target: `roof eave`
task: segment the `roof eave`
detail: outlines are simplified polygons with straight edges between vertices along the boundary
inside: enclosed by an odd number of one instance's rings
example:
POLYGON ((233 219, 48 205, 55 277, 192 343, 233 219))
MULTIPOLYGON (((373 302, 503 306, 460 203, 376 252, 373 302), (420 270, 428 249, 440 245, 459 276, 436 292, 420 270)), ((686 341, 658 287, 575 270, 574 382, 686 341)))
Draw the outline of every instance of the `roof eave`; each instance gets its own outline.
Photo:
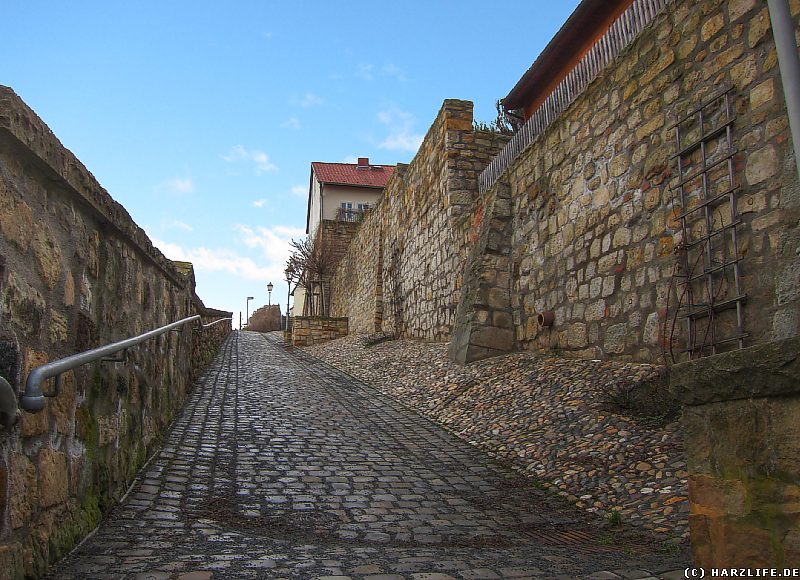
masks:
POLYGON ((545 89, 550 83, 550 76, 560 72, 566 62, 573 58, 576 52, 581 50, 586 42, 587 33, 592 34, 597 30, 598 24, 608 20, 610 16, 621 11, 622 7, 630 4, 633 0, 583 0, 577 7, 529 68, 511 90, 505 98, 501 99, 501 103, 506 110, 515 110, 524 108, 536 98, 536 92, 545 89))

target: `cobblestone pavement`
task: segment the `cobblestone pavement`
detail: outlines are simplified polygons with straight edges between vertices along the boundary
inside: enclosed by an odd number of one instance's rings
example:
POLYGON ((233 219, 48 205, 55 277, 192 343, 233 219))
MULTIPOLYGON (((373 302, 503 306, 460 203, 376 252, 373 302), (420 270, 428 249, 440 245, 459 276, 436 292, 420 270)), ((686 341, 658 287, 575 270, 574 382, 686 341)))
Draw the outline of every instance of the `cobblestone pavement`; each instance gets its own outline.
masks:
POLYGON ((206 578, 347 578, 428 580, 506 578, 682 578, 687 554, 661 551, 633 532, 619 531, 532 486, 529 481, 491 462, 485 455, 385 395, 307 355, 286 350, 273 336, 245 332, 232 334, 208 372, 201 379, 158 453, 144 469, 131 491, 88 540, 52 570, 51 578, 201 579, 206 578))

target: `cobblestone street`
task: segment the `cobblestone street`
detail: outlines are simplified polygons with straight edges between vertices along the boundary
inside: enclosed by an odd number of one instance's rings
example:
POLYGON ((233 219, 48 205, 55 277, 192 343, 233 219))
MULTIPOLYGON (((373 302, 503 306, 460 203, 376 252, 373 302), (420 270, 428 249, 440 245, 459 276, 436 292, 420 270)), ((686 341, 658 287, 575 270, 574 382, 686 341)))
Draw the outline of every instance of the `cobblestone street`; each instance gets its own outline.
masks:
POLYGON ((272 335, 245 332, 231 334, 214 363, 198 383, 159 451, 140 474, 131 491, 88 540, 51 571, 51 578, 139 578, 143 579, 264 578, 476 579, 483 578, 681 578, 690 558, 682 551, 664 550, 630 528, 619 529, 548 494, 393 399, 301 352, 288 350, 272 335))

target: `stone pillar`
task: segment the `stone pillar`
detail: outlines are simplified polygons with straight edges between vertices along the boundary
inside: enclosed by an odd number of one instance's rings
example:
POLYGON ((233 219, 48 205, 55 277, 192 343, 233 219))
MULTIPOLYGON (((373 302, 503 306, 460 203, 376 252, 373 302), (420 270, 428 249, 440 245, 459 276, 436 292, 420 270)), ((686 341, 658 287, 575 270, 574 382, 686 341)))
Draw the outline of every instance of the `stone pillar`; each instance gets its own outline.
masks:
POLYGON ((463 364, 510 352, 514 346, 514 329, 510 295, 510 271, 511 229, 510 189, 505 183, 500 182, 494 186, 494 195, 485 199, 486 207, 478 210, 475 222, 476 240, 468 260, 456 315, 455 326, 448 349, 448 355, 451 360, 463 364))
POLYGON ((671 390, 685 406, 683 415, 689 476, 690 534, 696 565, 706 568, 716 567, 777 568, 800 566, 800 336, 676 365, 671 373, 671 390))

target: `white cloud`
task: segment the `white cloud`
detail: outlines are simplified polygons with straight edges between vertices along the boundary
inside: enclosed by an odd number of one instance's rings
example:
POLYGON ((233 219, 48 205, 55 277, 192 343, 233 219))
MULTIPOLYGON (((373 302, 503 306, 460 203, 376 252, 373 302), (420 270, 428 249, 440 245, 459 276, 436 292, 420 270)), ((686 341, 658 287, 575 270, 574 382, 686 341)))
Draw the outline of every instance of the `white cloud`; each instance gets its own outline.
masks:
POLYGON ((404 71, 399 67, 393 64, 389 63, 382 67, 381 71, 385 76, 389 76, 394 78, 400 82, 407 82, 408 79, 404 71))
POLYGON ((296 196, 303 198, 306 198, 308 194, 308 188, 301 185, 296 185, 291 188, 291 193, 296 196))
POLYGON ((273 33, 271 32, 263 32, 262 35, 263 38, 268 39, 272 39, 273 35, 273 33))
POLYGON ((243 236, 242 242, 249 248, 261 250, 264 259, 257 261, 228 248, 211 248, 203 247, 187 248, 155 238, 151 238, 154 245, 167 257, 172 260, 191 262, 196 271, 227 272, 233 276, 248 280, 266 281, 282 279, 286 261, 290 253, 289 241, 293 238, 300 238, 304 231, 296 228, 277 226, 270 228, 258 228, 254 230, 245 226, 235 226, 243 236))
POLYGON ((307 108, 319 105, 323 103, 323 99, 317 95, 312 92, 307 92, 300 97, 293 100, 296 105, 302 108, 307 108))
POLYGON ((260 208, 264 207, 266 205, 267 201, 266 199, 260 199, 252 201, 252 205, 253 207, 260 208))
POLYGON ((269 160, 269 156, 265 152, 256 149, 250 150, 241 145, 235 145, 227 155, 221 155, 222 159, 229 163, 244 162, 254 164, 256 175, 278 170, 277 166, 269 160))
POLYGON ((402 111, 396 108, 385 111, 378 112, 377 118, 380 123, 387 126, 389 134, 383 141, 378 144, 378 147, 383 149, 416 152, 421 144, 423 137, 422 135, 414 132, 414 127, 416 123, 415 117, 410 113, 402 111))
POLYGON ((343 159, 342 163, 354 164, 358 162, 358 157, 354 155, 348 155, 343 159))
POLYGON ((281 264, 281 273, 290 253, 289 242, 294 238, 301 238, 306 235, 304 229, 278 225, 271 228, 259 227, 253 228, 243 225, 238 225, 234 228, 242 235, 242 241, 246 247, 253 249, 259 249, 267 262, 281 264))
POLYGON ((161 183, 155 188, 159 191, 164 191, 178 195, 192 193, 194 190, 194 186, 193 181, 189 178, 182 179, 180 178, 172 178, 161 183))
POLYGON ((189 232, 193 231, 193 227, 185 223, 178 220, 173 220, 168 227, 170 228, 183 230, 189 232))
POLYGON ((368 63, 362 63, 358 65, 357 76, 365 80, 370 81, 374 78, 372 74, 373 65, 368 63))
POLYGON ((290 118, 283 122, 280 126, 284 128, 295 130, 299 130, 301 127, 300 123, 298 119, 294 117, 290 117, 290 118))

